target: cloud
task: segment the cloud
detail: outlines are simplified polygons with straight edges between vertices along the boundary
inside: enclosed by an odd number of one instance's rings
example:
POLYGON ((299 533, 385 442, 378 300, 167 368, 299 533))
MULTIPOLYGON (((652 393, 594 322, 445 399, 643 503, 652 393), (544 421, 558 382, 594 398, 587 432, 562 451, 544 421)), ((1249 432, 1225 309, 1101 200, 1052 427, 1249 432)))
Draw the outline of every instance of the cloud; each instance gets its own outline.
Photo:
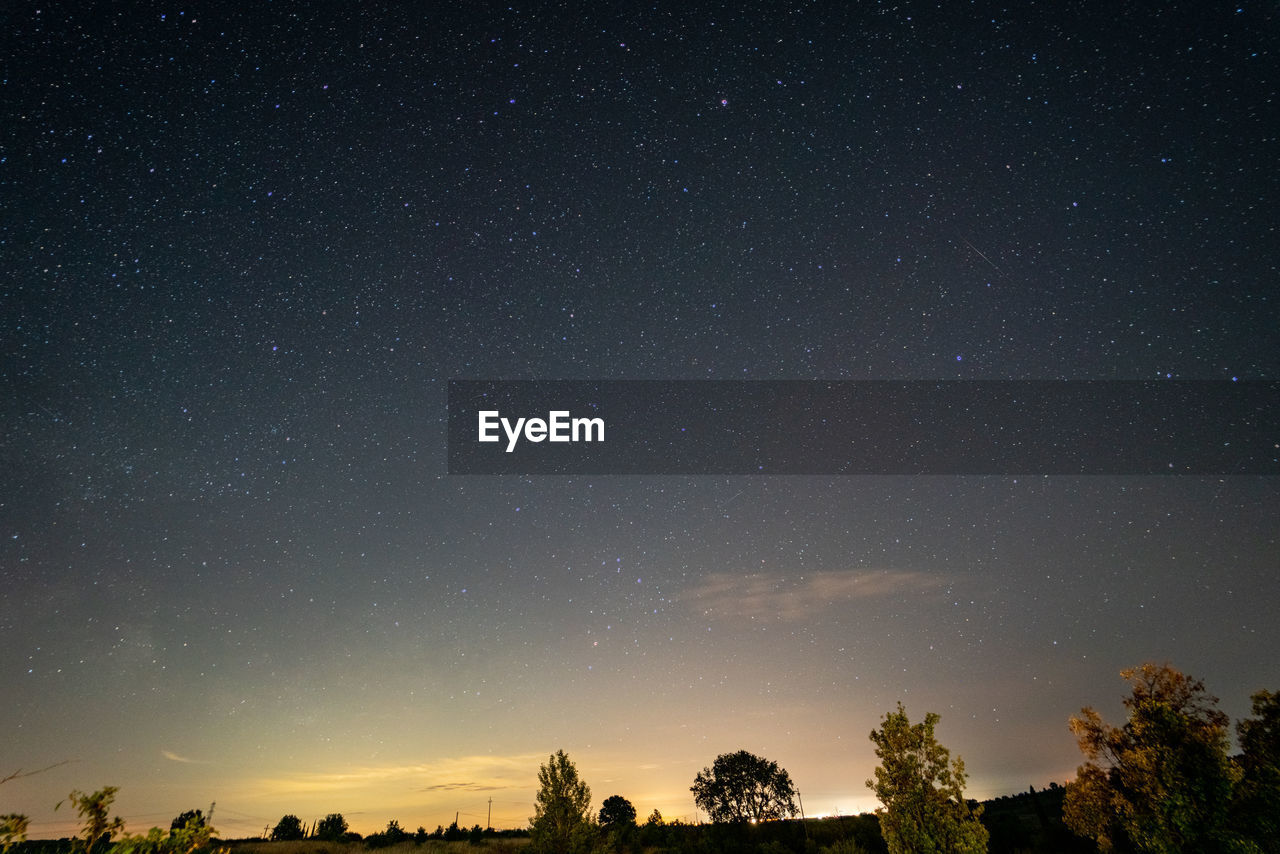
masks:
POLYGON ((162 750, 161 752, 163 757, 171 761, 187 764, 207 764, 197 760, 185 757, 168 750, 162 750))
POLYGON ((507 787, 492 785, 487 785, 475 783, 451 782, 453 783, 442 783, 423 787, 420 791, 476 791, 480 792, 485 791, 494 791, 507 787))
POLYGON ((770 617, 788 621, 811 618, 815 612, 842 604, 906 593, 916 593, 944 585, 948 579, 930 573, 907 570, 873 570, 820 572, 795 578, 782 575, 713 573, 700 585, 685 593, 681 599, 709 616, 720 618, 747 618, 770 617))
POLYGON ((536 753, 503 756, 483 755, 446 758, 430 762, 359 767, 339 772, 321 771, 296 773, 264 778, 255 781, 251 788, 260 795, 342 792, 383 788, 389 786, 417 791, 495 791, 509 789, 527 789, 545 755, 536 753))

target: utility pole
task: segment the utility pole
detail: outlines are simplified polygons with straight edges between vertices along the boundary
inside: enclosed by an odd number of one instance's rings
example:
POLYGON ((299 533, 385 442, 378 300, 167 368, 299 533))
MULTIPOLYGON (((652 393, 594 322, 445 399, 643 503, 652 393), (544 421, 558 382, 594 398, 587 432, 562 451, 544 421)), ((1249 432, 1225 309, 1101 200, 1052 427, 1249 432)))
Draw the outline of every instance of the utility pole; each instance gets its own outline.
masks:
POLYGON ((489 797, 488 802, 488 815, 486 825, 486 829, 492 829, 491 821, 492 803, 492 797, 489 797))

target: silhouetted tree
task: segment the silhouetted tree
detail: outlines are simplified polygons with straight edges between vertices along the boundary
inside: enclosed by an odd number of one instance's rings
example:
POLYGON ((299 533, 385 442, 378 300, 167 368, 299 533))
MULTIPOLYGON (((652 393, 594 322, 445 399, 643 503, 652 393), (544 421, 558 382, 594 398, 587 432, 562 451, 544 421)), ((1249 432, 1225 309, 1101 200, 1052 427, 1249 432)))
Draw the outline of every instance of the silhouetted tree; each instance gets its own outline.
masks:
POLYGON ((608 797, 603 803, 599 815, 599 823, 602 827, 631 826, 635 824, 637 816, 636 810, 629 800, 618 795, 608 797))
POLYGON ((1166 852, 1231 850, 1228 810, 1238 772, 1227 756, 1228 717, 1216 707, 1217 699, 1206 692, 1203 683, 1167 666, 1148 663, 1120 674, 1132 685, 1132 695, 1123 701, 1130 716, 1121 728, 1106 724, 1094 709, 1086 707, 1069 724, 1087 761, 1079 768, 1077 779, 1067 787, 1063 819, 1075 833, 1094 839, 1104 852, 1130 845, 1139 851, 1166 852))
POLYGON ((530 847, 535 854, 559 854, 591 850, 596 830, 590 815, 590 788, 578 778, 577 769, 562 750, 558 750, 539 770, 539 791, 536 798, 535 815, 531 820, 532 829, 530 847))
POLYGON ((698 773, 691 788, 696 804, 707 813, 713 822, 735 822, 777 820, 796 814, 795 796, 796 790, 787 772, 779 767, 777 763, 742 750, 735 753, 719 755, 711 766, 698 773))
POLYGON ((896 711, 885 714, 881 727, 870 734, 880 765, 874 770, 875 778, 866 782, 883 806, 877 809, 882 834, 890 854, 913 854, 917 852, 947 852, 951 854, 974 854, 987 851, 988 833, 978 819, 982 808, 971 808, 964 798, 963 789, 966 778, 963 761, 958 757, 951 763, 949 751, 937 742, 933 731, 941 717, 929 712, 922 723, 911 725, 901 702, 896 711))
POLYGON ((304 831, 301 821, 295 814, 284 815, 271 832, 270 838, 274 841, 285 841, 300 840, 304 838, 304 831))
POLYGON ((1241 754, 1240 760, 1242 778, 1237 786, 1233 814, 1235 824, 1265 852, 1280 852, 1280 694, 1261 690, 1251 697, 1253 718, 1242 720, 1236 725, 1241 754))
POLYGON ((184 811, 172 820, 170 830, 178 830, 187 827, 191 822, 201 826, 205 824, 205 817, 200 809, 184 811))
POLYGON ((622 851, 630 848, 636 833, 637 827, 636 823, 637 813, 630 801, 618 794, 605 799, 599 812, 598 821, 602 832, 607 835, 607 850, 622 851))
POLYGON ((319 823, 315 833, 315 837, 323 840, 338 841, 348 832, 349 826, 343 815, 336 813, 332 813, 325 816, 319 823))

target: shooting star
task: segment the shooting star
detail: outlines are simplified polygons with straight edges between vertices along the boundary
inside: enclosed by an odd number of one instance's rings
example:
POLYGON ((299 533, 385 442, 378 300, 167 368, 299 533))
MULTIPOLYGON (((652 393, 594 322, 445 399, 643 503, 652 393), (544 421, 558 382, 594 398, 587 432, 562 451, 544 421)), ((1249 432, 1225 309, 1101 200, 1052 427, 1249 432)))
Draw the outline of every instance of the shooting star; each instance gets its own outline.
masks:
POLYGON ((962 241, 972 250, 1003 277, 1007 279, 1008 275, 984 253, 980 250, 971 242, 967 239, 962 237, 962 241))

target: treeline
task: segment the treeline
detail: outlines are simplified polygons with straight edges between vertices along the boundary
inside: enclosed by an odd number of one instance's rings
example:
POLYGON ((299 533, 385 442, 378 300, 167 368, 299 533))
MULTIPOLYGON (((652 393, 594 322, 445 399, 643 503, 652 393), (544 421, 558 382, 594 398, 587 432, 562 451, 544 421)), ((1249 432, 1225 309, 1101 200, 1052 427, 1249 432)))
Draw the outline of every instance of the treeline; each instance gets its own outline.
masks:
POLYGON ((265 837, 272 841, 298 841, 310 839, 334 842, 361 843, 372 849, 384 848, 408 842, 420 845, 429 841, 457 842, 464 841, 475 844, 491 838, 528 837, 528 829, 499 831, 476 824, 469 828, 459 826, 456 821, 447 827, 439 826, 430 833, 421 825, 412 834, 401 827, 397 819, 389 821, 385 830, 365 836, 350 830, 347 821, 341 813, 331 813, 321 820, 313 822, 309 829, 296 815, 285 815, 265 837))
MULTIPOLYGON (((696 805, 713 820, 707 851, 813 852, 837 854, 882 850, 892 854, 984 854, 996 850, 1257 854, 1280 852, 1280 694, 1262 690, 1252 696, 1252 716, 1236 724, 1240 754, 1229 754, 1230 722, 1201 682, 1169 666, 1149 663, 1120 673, 1130 685, 1125 722, 1112 726, 1088 706, 1068 721, 1085 759, 1075 779, 1055 795, 1056 824, 1042 796, 1027 794, 1035 816, 1010 816, 1003 806, 984 821, 985 807, 965 798, 966 769, 936 738, 937 713, 913 724, 901 702, 870 734, 879 763, 867 784, 882 806, 876 810, 879 840, 844 839, 828 844, 811 838, 803 821, 798 834, 787 820, 797 816, 798 792, 788 773, 774 762, 743 751, 722 755, 696 775, 691 788, 696 805)), ((539 769, 540 788, 531 825, 531 854, 594 854, 599 851, 632 852, 645 850, 644 842, 635 836, 634 810, 621 795, 608 798, 598 818, 590 812, 590 791, 562 750, 539 769)), ((697 847, 682 846, 671 851, 696 851, 697 847)))
MULTIPOLYGON (((333 813, 307 828, 296 815, 285 815, 268 836, 277 841, 313 839, 374 848, 441 842, 486 845, 498 836, 527 835, 528 854, 786 854, 915 854, 1012 854, 1016 852, 1118 852, 1280 854, 1280 694, 1262 690, 1252 697, 1252 716, 1236 724, 1240 753, 1229 756, 1230 722, 1201 682, 1165 665, 1147 664, 1121 673, 1132 689, 1124 701, 1128 718, 1116 727, 1087 706, 1068 721, 1085 759, 1072 783, 980 804, 965 797, 966 766, 935 738, 939 716, 931 712, 913 724, 901 703, 870 734, 879 762, 867 784, 882 806, 872 815, 804 822, 795 783, 777 763, 744 751, 722 755, 696 775, 689 790, 711 824, 693 825, 665 821, 656 809, 640 824, 633 804, 621 795, 611 795, 593 812, 591 792, 564 751, 556 751, 539 769, 535 811, 527 831, 497 833, 479 826, 408 830, 391 820, 385 830, 363 838, 350 831, 342 814, 333 813)), ((196 809, 175 817, 168 834, 155 827, 143 836, 127 834, 120 818, 109 818, 114 787, 89 794, 74 791, 68 799, 84 824, 79 836, 56 843, 25 842, 26 816, 0 814, 0 854, 71 854, 202 854, 212 848, 215 834, 208 817, 196 809)))

